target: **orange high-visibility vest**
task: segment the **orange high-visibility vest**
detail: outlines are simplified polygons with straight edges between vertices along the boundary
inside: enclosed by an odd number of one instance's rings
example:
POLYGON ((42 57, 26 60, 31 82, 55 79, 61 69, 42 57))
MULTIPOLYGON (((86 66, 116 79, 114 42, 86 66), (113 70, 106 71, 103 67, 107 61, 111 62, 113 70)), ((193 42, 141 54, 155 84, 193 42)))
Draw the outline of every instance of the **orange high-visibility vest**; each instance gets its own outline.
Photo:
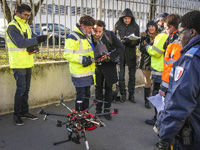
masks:
POLYGON ((172 67, 174 62, 178 60, 178 59, 181 55, 181 52, 180 52, 182 48, 178 40, 175 40, 173 43, 169 44, 165 53, 164 60, 164 66, 162 76, 162 81, 161 85, 165 87, 166 88, 168 88, 169 80, 169 78, 171 70, 172 67))

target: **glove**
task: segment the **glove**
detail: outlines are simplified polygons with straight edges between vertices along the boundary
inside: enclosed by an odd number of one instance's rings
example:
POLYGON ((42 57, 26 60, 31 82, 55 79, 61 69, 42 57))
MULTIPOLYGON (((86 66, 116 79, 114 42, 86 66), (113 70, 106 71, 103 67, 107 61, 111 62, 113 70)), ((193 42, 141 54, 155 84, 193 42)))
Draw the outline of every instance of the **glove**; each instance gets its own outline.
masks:
POLYGON ((170 150, 170 143, 161 139, 159 139, 158 148, 153 149, 155 150, 170 150))
POLYGON ((28 55, 39 52, 39 50, 38 45, 33 45, 35 46, 27 47, 27 52, 30 54, 28 55))
POLYGON ((124 45, 130 45, 131 43, 131 39, 130 41, 127 37, 127 39, 123 39, 122 42, 124 45))
POLYGON ((91 57, 90 56, 88 57, 83 57, 83 62, 82 60, 83 66, 84 67, 86 67, 92 64, 92 62, 93 62, 91 57))
POLYGON ((47 35, 40 35, 42 36, 38 36, 36 37, 38 44, 39 44, 46 41, 47 39, 47 35))

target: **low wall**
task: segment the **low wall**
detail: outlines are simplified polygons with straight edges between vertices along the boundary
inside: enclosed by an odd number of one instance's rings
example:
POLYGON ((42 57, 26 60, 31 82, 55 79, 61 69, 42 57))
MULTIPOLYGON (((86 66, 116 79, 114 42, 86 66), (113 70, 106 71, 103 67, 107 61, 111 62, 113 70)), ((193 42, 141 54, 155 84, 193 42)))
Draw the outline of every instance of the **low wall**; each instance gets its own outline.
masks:
MULTIPOLYGON (((33 68, 32 73, 32 77, 30 90, 29 97, 29 104, 30 108, 41 106, 53 103, 58 102, 62 93, 63 93, 65 101, 75 99, 75 88, 72 83, 71 81, 71 77, 69 71, 69 67, 68 62, 64 61, 60 61, 58 62, 38 63, 37 62, 33 68)), ((16 84, 15 79, 14 79, 12 70, 7 66, 0 66, 0 114, 8 113, 13 111, 14 100, 14 96, 16 89, 16 84)), ((143 78, 142 74, 140 70, 137 70, 136 77, 136 85, 144 84, 143 83, 143 78)), ((92 86, 91 90, 92 95, 94 95, 94 86, 92 86)))

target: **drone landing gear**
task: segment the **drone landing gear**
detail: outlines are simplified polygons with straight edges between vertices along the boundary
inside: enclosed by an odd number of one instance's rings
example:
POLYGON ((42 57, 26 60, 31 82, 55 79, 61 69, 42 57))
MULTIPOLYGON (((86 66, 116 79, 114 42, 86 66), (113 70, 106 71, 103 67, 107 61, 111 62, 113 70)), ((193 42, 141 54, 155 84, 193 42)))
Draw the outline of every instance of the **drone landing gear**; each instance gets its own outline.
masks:
POLYGON ((71 141, 75 142, 76 144, 80 144, 80 139, 83 138, 84 138, 86 147, 86 150, 89 150, 89 145, 87 139, 87 137, 85 131, 83 131, 82 130, 81 135, 80 137, 79 132, 75 132, 77 133, 69 131, 68 132, 68 140, 66 140, 54 143, 54 145, 56 145, 61 144, 66 142, 71 141), (75 135, 72 137, 72 136, 74 133, 75 135))

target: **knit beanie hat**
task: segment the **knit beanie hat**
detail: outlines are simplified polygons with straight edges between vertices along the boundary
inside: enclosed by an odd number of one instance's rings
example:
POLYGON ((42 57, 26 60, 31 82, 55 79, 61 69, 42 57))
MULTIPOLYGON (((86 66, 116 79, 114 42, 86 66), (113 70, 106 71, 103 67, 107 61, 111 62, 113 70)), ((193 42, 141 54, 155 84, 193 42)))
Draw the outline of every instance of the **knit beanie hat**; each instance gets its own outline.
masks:
POLYGON ((160 20, 164 20, 169 14, 165 12, 163 13, 158 14, 156 18, 156 22, 160 20))
POLYGON ((150 20, 147 24, 147 30, 150 25, 156 26, 155 27, 157 31, 158 27, 156 22, 152 20, 150 20))

